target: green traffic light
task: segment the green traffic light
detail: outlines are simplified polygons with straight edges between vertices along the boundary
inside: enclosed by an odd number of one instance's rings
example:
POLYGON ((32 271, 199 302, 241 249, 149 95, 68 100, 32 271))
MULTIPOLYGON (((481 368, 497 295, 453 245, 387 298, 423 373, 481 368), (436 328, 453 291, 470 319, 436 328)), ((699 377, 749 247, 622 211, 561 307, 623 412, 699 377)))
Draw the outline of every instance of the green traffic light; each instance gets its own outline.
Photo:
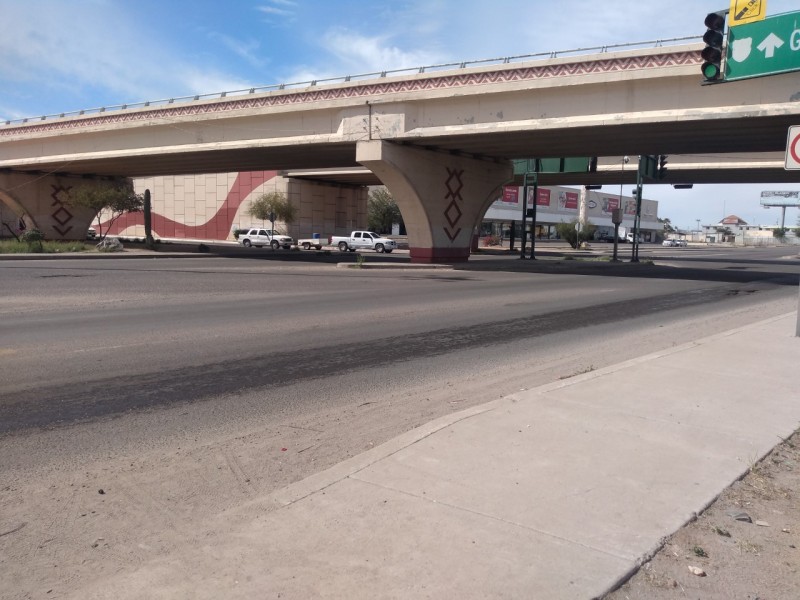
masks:
POLYGON ((722 79, 722 74, 721 69, 722 53, 725 37, 724 32, 727 10, 707 14, 704 23, 708 29, 703 37, 706 46, 701 52, 701 57, 704 61, 701 67, 701 71, 706 82, 712 82, 722 79))
POLYGON ((720 65, 712 63, 704 63, 701 68, 703 75, 705 79, 711 81, 719 79, 721 74, 721 70, 720 65))

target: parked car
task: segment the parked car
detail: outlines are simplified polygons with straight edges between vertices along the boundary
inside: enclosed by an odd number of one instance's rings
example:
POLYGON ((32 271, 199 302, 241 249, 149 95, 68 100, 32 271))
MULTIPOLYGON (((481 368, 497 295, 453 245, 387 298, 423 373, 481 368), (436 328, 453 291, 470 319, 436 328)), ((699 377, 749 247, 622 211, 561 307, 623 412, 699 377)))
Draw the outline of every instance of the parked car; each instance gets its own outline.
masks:
POLYGON ((391 239, 383 237, 374 232, 366 231, 354 231, 348 236, 332 236, 329 241, 330 245, 337 246, 340 251, 354 251, 360 249, 372 249, 379 253, 390 253, 397 248, 397 242, 391 239))
POLYGON ((676 240, 669 239, 665 239, 662 243, 662 246, 667 247, 672 247, 677 246, 676 240))
POLYGON ((257 228, 251 228, 239 234, 239 242, 245 247, 255 246, 259 248, 265 246, 269 246, 275 250, 281 247, 285 249, 290 249, 293 244, 293 239, 288 236, 278 234, 272 230, 257 228))
POLYGON ((675 240, 677 246, 683 247, 687 247, 689 245, 688 244, 687 240, 683 239, 678 239, 680 240, 675 240))

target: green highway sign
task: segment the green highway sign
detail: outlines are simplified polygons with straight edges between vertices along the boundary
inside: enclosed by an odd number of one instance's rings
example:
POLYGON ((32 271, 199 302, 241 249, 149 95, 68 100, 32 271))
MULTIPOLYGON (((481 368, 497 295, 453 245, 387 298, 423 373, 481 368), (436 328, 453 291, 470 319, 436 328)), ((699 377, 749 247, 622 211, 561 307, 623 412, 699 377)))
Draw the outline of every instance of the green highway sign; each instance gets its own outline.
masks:
POLYGON ((762 20, 729 28, 724 80, 728 81, 776 74, 800 70, 800 12, 793 12, 766 18, 762 20))

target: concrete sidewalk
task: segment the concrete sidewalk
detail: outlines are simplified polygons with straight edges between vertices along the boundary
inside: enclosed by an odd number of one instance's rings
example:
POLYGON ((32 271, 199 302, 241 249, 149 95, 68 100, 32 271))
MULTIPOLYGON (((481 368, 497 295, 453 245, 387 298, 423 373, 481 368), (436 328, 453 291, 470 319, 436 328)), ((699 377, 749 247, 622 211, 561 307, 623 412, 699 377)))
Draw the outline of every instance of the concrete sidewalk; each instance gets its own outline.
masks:
POLYGON ((191 550, 94 584, 81 592, 80 598, 275 598, 292 599, 459 598, 590 599, 602 595, 659 548, 663 540, 711 503, 717 495, 800 424, 796 373, 800 357, 800 338, 795 337, 795 313, 778 317, 512 396, 439 419, 341 464, 201 525, 191 550))

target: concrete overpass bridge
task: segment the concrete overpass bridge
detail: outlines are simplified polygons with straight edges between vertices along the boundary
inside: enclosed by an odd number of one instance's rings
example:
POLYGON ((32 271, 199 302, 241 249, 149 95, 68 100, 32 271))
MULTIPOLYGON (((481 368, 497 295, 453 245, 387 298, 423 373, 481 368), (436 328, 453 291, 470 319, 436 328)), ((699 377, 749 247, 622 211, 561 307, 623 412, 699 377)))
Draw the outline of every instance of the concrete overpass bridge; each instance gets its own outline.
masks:
POLYGON ((467 259, 473 231, 502 186, 513 178, 509 159, 531 157, 601 156, 596 174, 541 176, 541 184, 619 183, 621 155, 670 154, 669 182, 794 182, 799 176, 782 169, 788 126, 800 123, 800 87, 796 73, 702 87, 698 43, 653 48, 485 64, 309 85, 149 105, 126 106, 84 114, 37 118, 0 125, 0 200, 31 217, 42 230, 73 177, 132 177, 260 170, 317 170, 316 176, 386 184, 403 212, 413 261, 454 261, 467 259))

